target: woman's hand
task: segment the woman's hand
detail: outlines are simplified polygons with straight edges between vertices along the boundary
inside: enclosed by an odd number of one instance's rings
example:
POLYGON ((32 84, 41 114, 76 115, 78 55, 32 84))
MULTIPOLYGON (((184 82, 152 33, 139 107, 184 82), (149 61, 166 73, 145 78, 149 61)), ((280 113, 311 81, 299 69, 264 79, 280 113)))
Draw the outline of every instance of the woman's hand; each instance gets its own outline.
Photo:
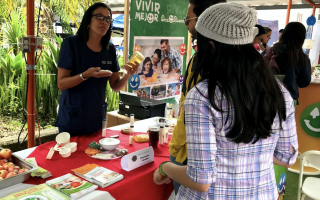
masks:
POLYGON ((123 64, 123 68, 127 71, 127 75, 131 75, 130 76, 136 73, 138 70, 140 64, 137 62, 134 63, 136 64, 128 63, 127 62, 124 66, 123 64))
POLYGON ((168 184, 172 181, 171 180, 168 176, 161 176, 159 170, 159 168, 157 168, 154 173, 153 176, 153 180, 155 184, 160 185, 164 184, 168 184))
POLYGON ((112 76, 112 73, 111 73, 104 71, 99 71, 102 69, 99 67, 92 67, 90 68, 83 73, 83 76, 86 78, 94 77, 95 78, 109 77, 112 76))

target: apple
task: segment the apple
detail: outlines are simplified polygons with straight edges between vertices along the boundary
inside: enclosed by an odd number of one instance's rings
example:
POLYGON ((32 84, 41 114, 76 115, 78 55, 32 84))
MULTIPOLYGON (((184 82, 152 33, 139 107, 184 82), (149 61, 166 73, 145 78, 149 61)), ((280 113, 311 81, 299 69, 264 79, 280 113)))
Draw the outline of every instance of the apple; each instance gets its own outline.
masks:
POLYGON ((20 170, 20 167, 19 166, 15 166, 13 167, 17 170, 20 170))
POLYGON ((4 169, 2 165, 0 165, 0 170, 3 170, 4 169))
POLYGON ((5 178, 7 178, 17 175, 15 172, 9 172, 6 176, 5 178))
POLYGON ((9 173, 5 170, 0 170, 0 178, 1 176, 4 180, 7 175, 9 173))
POLYGON ((2 149, 0 152, 0 156, 3 158, 8 160, 10 157, 11 159, 12 153, 13 152, 9 149, 2 149))
POLYGON ((18 173, 19 169, 17 169, 13 167, 9 167, 7 171, 9 172, 13 172, 18 173))
POLYGON ((14 164, 11 162, 7 162, 9 163, 5 163, 3 166, 5 170, 7 170, 11 167, 14 167, 14 164))
POLYGON ((20 174, 26 172, 26 170, 24 169, 20 169, 18 172, 18 174, 20 174))
POLYGON ((7 161, 8 160, 0 159, 0 165, 3 166, 7 161))

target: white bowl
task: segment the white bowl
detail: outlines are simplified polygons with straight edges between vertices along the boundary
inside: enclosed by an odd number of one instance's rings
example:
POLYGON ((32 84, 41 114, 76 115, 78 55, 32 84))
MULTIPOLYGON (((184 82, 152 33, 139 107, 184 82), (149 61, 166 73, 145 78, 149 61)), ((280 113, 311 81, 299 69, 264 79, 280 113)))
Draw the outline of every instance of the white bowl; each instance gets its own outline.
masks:
POLYGON ((71 149, 69 148, 65 148, 61 150, 60 149, 59 154, 64 158, 66 158, 70 156, 71 154, 71 149))
POLYGON ((120 143, 120 140, 113 138, 104 138, 99 140, 99 144, 104 148, 102 149, 109 150, 113 150, 117 148, 120 143))
POLYGON ((72 142, 67 144, 63 147, 68 148, 70 148, 71 149, 71 153, 75 152, 77 149, 77 143, 76 142, 72 142))
POLYGON ((56 142, 59 143, 60 146, 62 147, 69 143, 70 141, 70 134, 66 132, 63 132, 59 134, 56 136, 56 142))

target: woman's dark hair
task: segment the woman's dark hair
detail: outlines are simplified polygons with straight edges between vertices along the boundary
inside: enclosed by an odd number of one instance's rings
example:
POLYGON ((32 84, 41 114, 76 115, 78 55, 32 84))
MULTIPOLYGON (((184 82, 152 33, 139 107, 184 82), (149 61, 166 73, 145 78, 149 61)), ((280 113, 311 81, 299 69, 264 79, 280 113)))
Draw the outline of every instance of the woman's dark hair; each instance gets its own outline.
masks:
MULTIPOLYGON (((88 26, 91 22, 93 12, 97 9, 101 7, 108 9, 108 10, 112 19, 112 14, 111 9, 104 3, 99 3, 101 2, 97 3, 96 3, 90 6, 86 11, 81 22, 79 29, 77 32, 77 34, 84 43, 85 43, 88 41, 89 37, 89 33, 88 26)), ((109 43, 111 38, 111 33, 112 25, 110 24, 109 28, 106 34, 102 37, 101 42, 102 48, 108 48, 109 43)))
POLYGON ((146 63, 150 62, 150 72, 152 69, 152 62, 150 57, 146 57, 143 62, 142 71, 145 71, 145 67, 144 67, 146 63))
POLYGON ((154 52, 155 55, 156 53, 159 59, 158 63, 159 61, 160 63, 161 57, 161 49, 156 49, 154 52))
POLYGON ((167 62, 168 60, 169 66, 169 67, 168 71, 171 72, 173 68, 172 65, 171 59, 169 57, 165 57, 161 62, 161 68, 163 71, 163 66, 166 60, 167 62))
POLYGON ((287 49, 286 51, 288 55, 288 60, 286 66, 303 66, 303 64, 307 58, 303 52, 303 51, 302 47, 305 39, 306 33, 306 29, 304 25, 302 23, 298 22, 290 22, 285 28, 280 38, 279 43, 275 44, 274 47, 274 51, 277 51, 277 49, 281 44, 285 44, 287 49))
POLYGON ((266 33, 271 32, 272 32, 272 29, 266 26, 263 26, 263 28, 264 28, 266 33))
POLYGON ((280 88, 279 84, 267 67, 262 57, 252 44, 238 45, 230 45, 211 40, 197 32, 198 46, 198 50, 197 54, 198 58, 197 67, 187 88, 191 88, 192 84, 196 85, 199 74, 201 77, 201 81, 207 79, 208 83, 208 98, 214 109, 222 113, 222 118, 225 125, 230 121, 229 127, 225 127, 230 131, 226 135, 227 138, 236 143, 254 143, 263 138, 271 136, 273 123, 276 116, 279 116, 280 129, 282 129, 281 122, 286 119, 286 107, 284 98, 280 88), (226 100, 226 109, 223 109, 222 100, 225 96, 226 100), (215 92, 218 87, 222 95, 215 92), (210 41, 214 42, 214 48, 211 46, 210 41))
POLYGON ((266 30, 260 25, 256 24, 255 27, 258 28, 259 32, 258 33, 255 37, 257 37, 261 35, 266 34, 266 30))
POLYGON ((211 6, 218 3, 227 2, 227 0, 189 0, 189 3, 194 5, 193 11, 198 18, 203 12, 205 10, 211 6))

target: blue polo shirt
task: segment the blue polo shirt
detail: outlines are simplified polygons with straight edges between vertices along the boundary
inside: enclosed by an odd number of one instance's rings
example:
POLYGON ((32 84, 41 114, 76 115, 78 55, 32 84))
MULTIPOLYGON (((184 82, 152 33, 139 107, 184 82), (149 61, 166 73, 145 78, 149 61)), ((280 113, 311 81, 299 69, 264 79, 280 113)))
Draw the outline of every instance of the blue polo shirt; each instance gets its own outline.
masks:
MULTIPOLYGON (((92 77, 87 80, 82 82, 76 86, 62 91, 62 94, 59 101, 59 111, 56 126, 58 126, 60 131, 68 131, 72 136, 92 133, 102 129, 103 108, 105 102, 105 94, 108 77, 100 78, 94 78, 92 77)), ((109 49, 104 48, 99 52, 94 52, 77 36, 70 36, 63 41, 59 55, 58 67, 69 70, 71 70, 71 76, 78 75, 91 67, 101 67, 101 69, 106 69, 117 73, 120 69, 117 60, 116 50, 113 44, 109 44, 109 49)))

